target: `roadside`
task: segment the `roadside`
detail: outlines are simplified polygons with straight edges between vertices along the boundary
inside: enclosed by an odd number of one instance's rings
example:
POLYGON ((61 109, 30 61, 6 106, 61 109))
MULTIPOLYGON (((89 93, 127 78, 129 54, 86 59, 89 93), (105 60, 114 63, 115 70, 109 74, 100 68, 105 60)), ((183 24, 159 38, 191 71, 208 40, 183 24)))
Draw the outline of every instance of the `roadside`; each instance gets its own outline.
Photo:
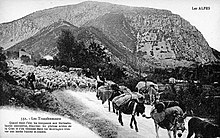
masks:
MULTIPOLYGON (((96 95, 95 97, 95 92, 88 92, 84 91, 80 92, 69 90, 65 90, 63 91, 57 91, 53 93, 53 94, 64 108, 69 111, 69 112, 75 116, 77 116, 77 121, 97 133, 102 137, 106 137, 129 138, 152 138, 156 137, 155 132, 154 124, 152 119, 146 119, 140 116, 136 117, 137 122, 139 130, 139 132, 137 132, 133 129, 131 129, 129 125, 130 123, 131 116, 129 115, 122 114, 123 118, 124 126, 121 126, 118 122, 118 117, 115 113, 111 112, 108 111, 108 105, 106 101, 102 106, 101 101, 97 100, 96 95)), ((164 129, 159 129, 159 133, 160 137, 167 138, 168 138, 167 131, 164 129)), ((146 114, 148 115, 151 107, 150 106, 146 106, 146 114)), ((186 130, 183 135, 185 138, 187 134, 186 130)))
POLYGON ((63 90, 65 91, 57 91, 53 92, 53 94, 57 99, 62 106, 71 114, 69 117, 74 120, 87 127, 99 135, 104 138, 113 138, 117 137, 117 131, 118 127, 108 120, 104 118, 103 118, 93 110, 92 110, 84 104, 78 99, 67 93, 68 90, 63 90))

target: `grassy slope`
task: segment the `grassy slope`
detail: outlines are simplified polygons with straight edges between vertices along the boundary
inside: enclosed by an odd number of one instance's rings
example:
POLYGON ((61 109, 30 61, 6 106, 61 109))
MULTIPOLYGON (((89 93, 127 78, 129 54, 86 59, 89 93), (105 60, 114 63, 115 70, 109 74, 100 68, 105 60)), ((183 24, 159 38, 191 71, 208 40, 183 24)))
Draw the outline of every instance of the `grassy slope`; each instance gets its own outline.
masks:
POLYGON ((103 119, 100 115, 91 110, 87 107, 80 101, 73 97, 67 94, 64 94, 63 91, 54 91, 53 94, 64 108, 70 112, 72 119, 72 116, 74 116, 74 120, 78 121, 81 124, 89 128, 96 133, 98 133, 101 137, 106 138, 113 138, 117 137, 117 127, 108 120, 107 119, 103 119))

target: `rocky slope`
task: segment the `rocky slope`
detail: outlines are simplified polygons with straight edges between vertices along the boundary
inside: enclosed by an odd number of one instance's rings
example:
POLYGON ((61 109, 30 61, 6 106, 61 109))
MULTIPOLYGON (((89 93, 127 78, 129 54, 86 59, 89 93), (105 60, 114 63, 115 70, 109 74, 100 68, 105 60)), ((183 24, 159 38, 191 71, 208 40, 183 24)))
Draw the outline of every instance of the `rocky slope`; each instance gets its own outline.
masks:
POLYGON ((56 55, 58 51, 57 46, 57 42, 58 38, 64 28, 65 29, 70 30, 78 41, 82 41, 86 45, 88 45, 93 42, 100 44, 106 47, 108 47, 108 49, 114 60, 116 57, 121 59, 125 58, 124 53, 127 50, 124 48, 118 47, 110 40, 100 31, 97 29, 93 27, 79 27, 79 28, 65 21, 58 21, 42 29, 37 33, 33 36, 27 39, 22 41, 7 49, 9 51, 17 51, 20 49, 24 49, 29 53, 35 57, 36 56, 40 53, 41 56, 49 55, 54 56, 56 55))
POLYGON ((33 54, 31 55, 38 54, 38 53, 43 56, 47 55, 51 55, 52 56, 56 55, 58 51, 57 48, 57 44, 56 42, 60 34, 62 29, 66 29, 73 30, 78 28, 69 23, 64 21, 58 21, 48 26, 43 28, 37 32, 37 33, 30 37, 25 40, 22 41, 9 48, 8 50, 13 51, 17 51, 20 49, 25 49, 26 52, 33 54))
MULTIPOLYGON (((120 59, 129 63, 130 63, 136 67, 141 65, 137 63, 141 63, 143 67, 150 66, 170 67, 179 66, 187 66, 194 62, 204 63, 216 61, 217 59, 208 44, 199 30, 198 30, 187 21, 182 18, 178 15, 173 14, 169 11, 149 8, 141 8, 118 5, 100 2, 93 2, 92 1, 80 3, 75 5, 63 6, 40 11, 31 14, 12 22, 0 24, 0 44, 6 49, 20 42, 29 38, 34 39, 39 34, 44 32, 41 31, 50 25, 60 21, 66 21, 74 26, 81 27, 95 27, 106 37, 102 42, 111 41, 108 46, 111 50, 115 49, 124 55, 123 56, 115 55, 120 59)), ((28 46, 33 46, 33 44, 28 44, 29 41, 24 43, 28 46)), ((54 42, 51 37, 49 41, 54 42)), ((40 44, 36 42, 35 47, 40 44)), ((50 53, 49 49, 46 53, 50 53)), ((51 44, 45 46, 50 46, 51 44)))

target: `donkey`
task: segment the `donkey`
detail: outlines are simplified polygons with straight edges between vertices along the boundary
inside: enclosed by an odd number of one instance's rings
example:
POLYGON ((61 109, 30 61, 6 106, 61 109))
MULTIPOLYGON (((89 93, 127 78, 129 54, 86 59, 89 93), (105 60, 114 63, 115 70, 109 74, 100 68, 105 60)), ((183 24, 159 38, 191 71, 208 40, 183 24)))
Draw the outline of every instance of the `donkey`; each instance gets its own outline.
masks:
POLYGON ((151 117, 148 117, 144 116, 147 118, 152 118, 154 120, 156 133, 156 138, 159 138, 158 130, 159 128, 160 127, 164 129, 167 129, 169 138, 171 138, 171 131, 173 131, 173 137, 176 138, 176 135, 180 138, 185 130, 185 124, 184 119, 186 118, 186 114, 182 112, 184 111, 178 106, 172 106, 174 107, 170 107, 166 109, 165 110, 165 111, 158 112, 156 108, 153 107, 151 113, 151 117))
POLYGON ((187 138, 191 138, 191 137, 195 132, 195 138, 213 138, 220 137, 220 128, 219 126, 205 120, 203 120, 197 117, 193 117, 189 120, 188 125, 188 133, 187 138))
POLYGON ((115 108, 119 111, 118 115, 119 113, 118 119, 119 123, 123 126, 122 115, 122 113, 127 114, 132 116, 131 119, 130 124, 130 128, 133 129, 133 121, 134 123, 136 132, 138 132, 137 122, 135 118, 136 113, 139 117, 139 113, 142 114, 144 114, 145 110, 144 102, 141 102, 141 103, 134 99, 131 100, 124 104, 118 107, 113 101, 113 104, 115 104, 115 108))

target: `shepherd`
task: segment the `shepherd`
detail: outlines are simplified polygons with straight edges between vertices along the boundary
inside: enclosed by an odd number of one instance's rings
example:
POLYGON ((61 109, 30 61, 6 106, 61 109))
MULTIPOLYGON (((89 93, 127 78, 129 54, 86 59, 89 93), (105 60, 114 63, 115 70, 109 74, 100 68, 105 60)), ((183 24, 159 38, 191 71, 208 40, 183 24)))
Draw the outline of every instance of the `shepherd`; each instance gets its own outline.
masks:
POLYGON ((104 75, 101 69, 101 68, 98 69, 97 78, 97 89, 101 86, 105 84, 105 80, 104 75))
POLYGON ((149 104, 152 105, 157 101, 155 100, 159 100, 160 96, 159 92, 158 91, 158 85, 153 82, 149 81, 148 82, 146 77, 145 80, 146 81, 142 81, 138 82, 137 86, 136 84, 136 89, 137 89, 139 93, 145 96, 145 100, 148 104, 148 98, 149 100, 149 104))
POLYGON ((33 71, 31 74, 29 71, 27 78, 27 79, 32 90, 36 89, 34 87, 35 76, 33 71))
POLYGON ((152 105, 158 101, 159 101, 160 96, 157 90, 156 90, 154 85, 150 85, 150 87, 148 89, 148 93, 150 97, 150 101, 149 99, 150 105, 152 105))

